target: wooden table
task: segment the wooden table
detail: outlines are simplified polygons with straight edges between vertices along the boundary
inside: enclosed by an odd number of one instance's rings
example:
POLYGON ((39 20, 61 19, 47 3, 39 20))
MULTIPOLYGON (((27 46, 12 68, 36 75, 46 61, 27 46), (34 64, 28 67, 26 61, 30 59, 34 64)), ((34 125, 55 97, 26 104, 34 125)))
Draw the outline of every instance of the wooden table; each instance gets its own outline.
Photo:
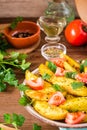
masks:
MULTIPOLYGON (((10 114, 15 113, 22 114, 26 119, 24 124, 21 128, 21 130, 32 130, 32 127, 34 123, 36 123, 42 126, 42 130, 58 130, 58 128, 45 123, 33 116, 29 113, 26 110, 23 106, 19 105, 18 101, 20 97, 20 92, 16 88, 9 86, 8 87, 8 88, 6 92, 4 92, 0 93, 0 121, 3 121, 3 114, 6 113, 12 113, 10 114)), ((87 46, 85 45, 86 46, 76 47, 72 46, 66 41, 64 36, 64 32, 60 35, 61 37, 61 38, 60 42, 64 44, 67 48, 67 54, 73 58, 78 59, 76 60, 87 58, 87 46)), ((45 62, 45 60, 41 55, 41 54, 40 50, 42 45, 46 43, 44 39, 45 35, 42 31, 41 33, 41 39, 40 44, 36 50, 28 54, 28 56, 27 61, 31 62, 31 66, 30 69, 31 71, 37 68, 38 66, 41 62, 45 62)), ((24 79, 24 74, 22 74, 19 70, 17 73, 17 77, 20 83, 22 83, 24 79)), ((9 19, 1 19, 0 22, 4 23, 9 22, 12 20, 8 18, 9 19)), ((29 19, 29 18, 26 20, 36 21, 36 19, 29 19)))

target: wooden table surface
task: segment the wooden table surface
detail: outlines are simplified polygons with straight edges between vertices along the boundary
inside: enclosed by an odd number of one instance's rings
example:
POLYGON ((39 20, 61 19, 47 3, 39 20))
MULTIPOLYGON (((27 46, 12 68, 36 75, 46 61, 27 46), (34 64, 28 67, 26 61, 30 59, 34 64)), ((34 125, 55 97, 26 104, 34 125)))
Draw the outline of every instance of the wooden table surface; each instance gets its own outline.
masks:
MULTIPOLYGON (((33 116, 29 113, 26 110, 23 106, 19 105, 18 101, 20 97, 20 92, 16 88, 9 86, 8 87, 8 88, 6 92, 1 92, 0 95, 0 121, 3 121, 3 114, 6 113, 13 113, 22 114, 26 119, 24 124, 21 128, 21 130, 32 130, 32 127, 34 123, 36 123, 42 126, 42 130, 58 130, 58 128, 45 123, 33 116)), ((60 36, 61 36, 61 38, 60 42, 64 44, 67 48, 67 54, 73 58, 77 60, 87 58, 87 45, 79 47, 75 47, 70 45, 65 39, 64 35, 64 31, 60 36)), ((28 54, 28 56, 27 61, 31 62, 31 66, 30 69, 31 71, 37 68, 38 66, 41 62, 45 62, 45 59, 41 56, 41 52, 40 50, 42 45, 46 43, 44 39, 45 35, 42 31, 41 33, 41 39, 40 44, 36 50, 28 54)), ((20 83, 22 83, 24 79, 24 74, 22 74, 19 70, 17 73, 17 77, 20 83)), ((9 19, 2 19, 1 18, 0 23, 6 23, 11 21, 11 19, 7 18, 9 19)), ((36 19, 29 19, 29 18, 26 20, 36 21, 36 19)))

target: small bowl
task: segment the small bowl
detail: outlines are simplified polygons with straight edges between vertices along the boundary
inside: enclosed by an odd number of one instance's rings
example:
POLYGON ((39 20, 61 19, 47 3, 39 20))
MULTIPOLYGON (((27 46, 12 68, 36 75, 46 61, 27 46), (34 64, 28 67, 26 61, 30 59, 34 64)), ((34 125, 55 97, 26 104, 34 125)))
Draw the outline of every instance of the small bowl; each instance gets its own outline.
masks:
POLYGON ((60 43, 49 43, 51 44, 46 44, 41 47, 41 54, 46 60, 50 60, 54 58, 60 57, 61 54, 66 54, 66 49, 65 45, 64 45, 60 43))
POLYGON ((20 49, 20 48, 24 48, 29 47, 29 46, 34 44, 37 43, 40 38, 40 28, 36 23, 29 21, 21 21, 23 22, 19 22, 14 30, 11 30, 9 27, 8 25, 8 27, 4 29, 4 34, 9 43, 14 47, 20 49), (26 37, 14 37, 16 36, 14 35, 20 33, 26 33, 30 34, 26 37))

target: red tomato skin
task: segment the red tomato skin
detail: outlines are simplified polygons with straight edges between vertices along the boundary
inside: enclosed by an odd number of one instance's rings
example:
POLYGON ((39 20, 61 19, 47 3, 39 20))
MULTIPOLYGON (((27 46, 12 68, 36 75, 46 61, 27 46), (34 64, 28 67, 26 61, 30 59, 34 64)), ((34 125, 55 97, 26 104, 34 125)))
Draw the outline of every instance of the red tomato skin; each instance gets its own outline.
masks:
POLYGON ((79 73, 81 74, 77 74, 75 78, 78 80, 87 84, 87 73, 79 73))
POLYGON ((65 101, 65 99, 62 93, 57 91, 57 92, 53 94, 50 98, 48 102, 50 105, 54 105, 57 106, 61 104, 65 101))
POLYGON ((71 125, 81 123, 84 119, 86 115, 84 112, 76 112, 72 113, 67 113, 67 115, 65 121, 66 123, 71 125))
POLYGON ((82 20, 78 19, 74 20, 68 24, 65 30, 65 37, 66 39, 71 45, 78 46, 85 44, 86 44, 87 40, 87 34, 84 30, 83 32, 82 26, 84 26, 82 25, 87 26, 87 24, 85 24, 82 20))
POLYGON ((25 84, 28 85, 29 85, 30 88, 34 90, 40 90, 44 88, 44 80, 43 82, 42 78, 38 78, 37 80, 31 80, 33 79, 29 80, 25 80, 25 84))
POLYGON ((64 63, 65 59, 63 58, 54 58, 50 60, 55 64, 55 65, 59 67, 64 68, 64 63))

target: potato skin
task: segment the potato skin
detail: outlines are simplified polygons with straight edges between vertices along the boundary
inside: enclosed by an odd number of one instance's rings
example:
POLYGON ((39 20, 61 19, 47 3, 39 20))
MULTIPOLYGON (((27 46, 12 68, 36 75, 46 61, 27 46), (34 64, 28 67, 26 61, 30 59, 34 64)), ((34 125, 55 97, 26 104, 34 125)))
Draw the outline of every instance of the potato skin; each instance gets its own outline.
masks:
POLYGON ((71 112, 82 111, 87 112, 87 97, 77 97, 75 98, 69 99, 64 102, 64 103, 59 106, 59 107, 69 111, 71 112))
POLYGON ((49 119, 54 120, 62 120, 66 117, 67 111, 62 109, 63 108, 60 108, 55 106, 49 105, 47 102, 43 101, 43 102, 36 100, 38 101, 34 101, 36 102, 33 104, 34 109, 41 115, 49 119))
POLYGON ((65 90, 70 94, 77 96, 87 96, 87 87, 85 86, 79 87, 81 88, 74 89, 72 88, 71 83, 75 82, 79 82, 80 81, 76 81, 76 80, 64 77, 58 77, 54 76, 50 78, 50 82, 53 84, 57 84, 61 86, 61 88, 65 90))

